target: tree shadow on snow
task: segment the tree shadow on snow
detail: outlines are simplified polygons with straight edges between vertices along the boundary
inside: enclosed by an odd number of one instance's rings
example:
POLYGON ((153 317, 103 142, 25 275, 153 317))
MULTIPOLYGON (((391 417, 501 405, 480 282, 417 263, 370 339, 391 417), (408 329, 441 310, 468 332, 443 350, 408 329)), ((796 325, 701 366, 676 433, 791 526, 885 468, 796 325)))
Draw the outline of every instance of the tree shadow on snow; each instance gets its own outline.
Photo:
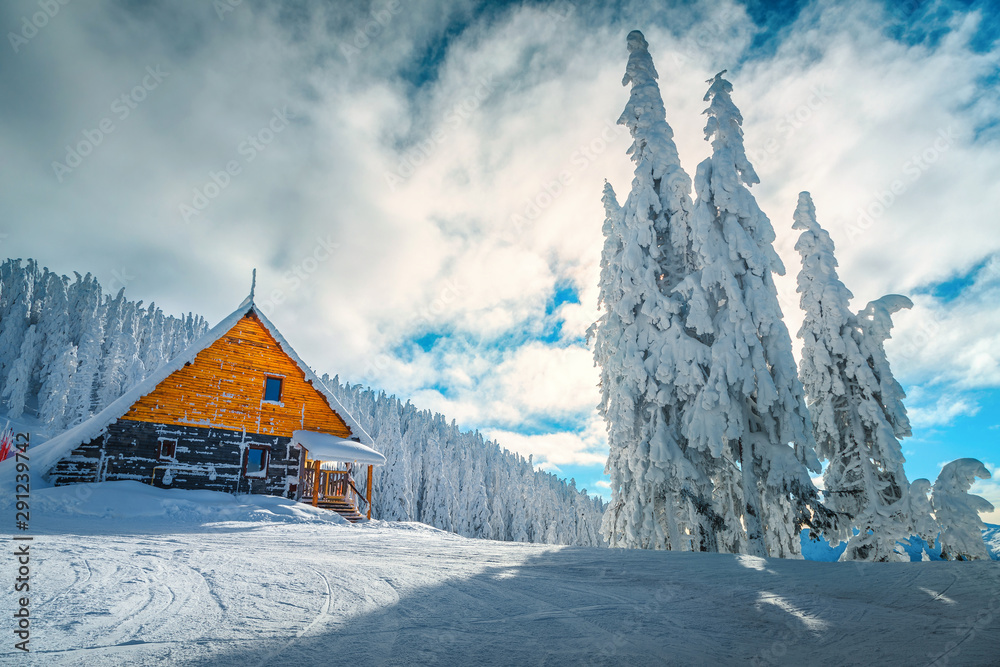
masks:
MULTIPOLYGON (((571 548, 560 548, 529 555, 518 566, 488 565, 472 576, 448 578, 438 584, 408 589, 404 577, 382 576, 380 584, 398 590, 398 602, 348 618, 325 613, 323 595, 317 595, 317 614, 302 637, 276 642, 257 642, 253 650, 227 647, 199 664, 489 665, 806 664, 869 664, 888 661, 898 664, 931 664, 958 658, 964 664, 990 664, 996 650, 992 639, 1000 634, 1000 571, 989 563, 927 563, 865 564, 767 560, 744 556, 571 548)), ((468 563, 470 549, 425 555, 426 568, 450 570, 457 563, 468 563)), ((497 562, 495 546, 479 562, 497 562)))

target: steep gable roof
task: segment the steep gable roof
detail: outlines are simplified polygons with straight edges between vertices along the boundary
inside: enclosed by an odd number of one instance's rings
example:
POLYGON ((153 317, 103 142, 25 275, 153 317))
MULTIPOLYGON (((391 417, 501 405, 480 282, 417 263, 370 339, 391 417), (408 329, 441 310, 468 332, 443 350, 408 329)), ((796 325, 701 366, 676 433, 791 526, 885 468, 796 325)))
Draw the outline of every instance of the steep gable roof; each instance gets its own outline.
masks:
MULTIPOLYGON (((304 374, 306 379, 326 400, 330 408, 340 415, 352 432, 364 445, 373 446, 375 442, 332 393, 303 361, 268 318, 256 307, 252 292, 237 309, 189 347, 152 373, 145 379, 88 420, 56 436, 36 447, 30 447, 28 453, 32 472, 36 475, 44 475, 60 460, 69 454, 78 446, 102 436, 109 426, 125 415, 138 400, 151 392, 168 377, 194 360, 198 354, 222 338, 246 315, 252 311, 279 345, 282 351, 297 364, 304 374)), ((13 456, 10 465, 1 464, 0 480, 13 473, 13 456)))

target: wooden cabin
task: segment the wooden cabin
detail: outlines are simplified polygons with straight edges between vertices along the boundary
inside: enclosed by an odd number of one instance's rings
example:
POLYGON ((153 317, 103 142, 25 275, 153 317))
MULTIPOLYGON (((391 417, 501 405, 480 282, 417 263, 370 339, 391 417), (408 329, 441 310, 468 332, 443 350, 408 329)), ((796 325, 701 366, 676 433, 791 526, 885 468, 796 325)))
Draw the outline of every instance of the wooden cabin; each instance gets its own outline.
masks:
POLYGON ((46 475, 55 485, 133 479, 158 487, 278 495, 338 511, 353 522, 371 516, 372 466, 386 462, 369 436, 294 351, 254 303, 252 294, 239 308, 194 345, 88 421, 38 447, 54 463, 46 475), (355 477, 364 472, 363 483, 355 477))

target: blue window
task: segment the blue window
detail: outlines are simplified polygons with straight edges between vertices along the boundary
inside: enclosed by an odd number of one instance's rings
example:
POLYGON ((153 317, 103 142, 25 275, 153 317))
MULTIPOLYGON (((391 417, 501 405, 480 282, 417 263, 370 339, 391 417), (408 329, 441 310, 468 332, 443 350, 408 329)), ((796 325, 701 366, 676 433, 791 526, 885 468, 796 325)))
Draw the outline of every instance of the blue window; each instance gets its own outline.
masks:
POLYGON ((267 475, 269 452, 267 447, 255 445, 251 445, 245 451, 243 465, 243 473, 245 477, 262 477, 267 475))
POLYGON ((264 401, 280 402, 281 398, 282 383, 282 379, 277 377, 267 377, 265 381, 264 401))

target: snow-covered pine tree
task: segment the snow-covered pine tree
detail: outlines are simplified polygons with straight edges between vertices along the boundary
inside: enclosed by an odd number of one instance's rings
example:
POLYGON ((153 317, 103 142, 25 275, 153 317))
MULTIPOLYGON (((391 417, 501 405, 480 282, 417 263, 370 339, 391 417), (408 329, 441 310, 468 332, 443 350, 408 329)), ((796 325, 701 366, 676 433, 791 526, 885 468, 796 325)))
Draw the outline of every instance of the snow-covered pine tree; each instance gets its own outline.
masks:
MULTIPOLYGON (((805 317, 798 335, 803 341, 800 375, 809 401, 817 454, 829 462, 824 473, 825 505, 840 514, 839 530, 827 532, 831 542, 849 541, 841 560, 885 561, 906 560, 896 544, 912 535, 903 454, 892 425, 892 409, 902 410, 902 403, 887 409, 883 401, 883 373, 889 370, 881 339, 870 339, 870 326, 863 327, 848 305, 853 296, 837 276, 833 241, 816 220, 815 207, 808 193, 800 193, 792 228, 802 231, 795 247, 803 260, 797 287, 805 317), (859 533, 855 536, 851 527, 858 527, 859 533)), ((878 306, 869 306, 874 314, 878 306)))
POLYGON ((163 312, 152 303, 151 303, 140 323, 140 338, 139 357, 143 367, 147 373, 158 368, 167 361, 164 339, 164 330, 165 318, 163 312))
POLYGON ((105 306, 106 319, 105 324, 105 336, 102 349, 102 362, 96 389, 97 405, 98 409, 109 404, 125 392, 124 363, 121 352, 125 345, 121 338, 123 334, 123 322, 126 305, 125 291, 122 287, 114 299, 109 298, 105 306))
POLYGON ((24 412, 30 398, 35 395, 34 370, 41 352, 41 345, 43 338, 38 331, 37 325, 31 324, 25 334, 17 357, 12 364, 0 397, 8 407, 8 417, 15 419, 19 418, 24 412))
POLYGON ((504 481, 505 468, 501 463, 502 459, 498 445, 488 453, 487 480, 488 494, 491 500, 491 512, 489 522, 492 534, 488 537, 497 540, 511 540, 509 527, 510 519, 510 511, 505 501, 505 494, 509 492, 509 488, 504 481))
POLYGON ((124 381, 122 393, 130 389, 142 381, 146 375, 147 371, 139 354, 141 330, 141 323, 143 316, 142 301, 126 303, 125 314, 122 327, 122 336, 118 339, 122 343, 120 353, 125 362, 124 369, 124 381))
POLYGON ((878 383, 881 394, 885 418, 891 427, 896 438, 911 437, 911 428, 903 402, 906 395, 899 383, 894 379, 884 348, 884 341, 891 337, 892 315, 901 310, 913 308, 913 302, 903 295, 886 295, 868 304, 865 309, 858 313, 858 320, 864 334, 862 349, 867 356, 878 383))
POLYGON ((7 259, 0 267, 0 321, 0 389, 2 389, 12 367, 19 355, 23 341, 29 325, 30 299, 29 285, 26 272, 21 266, 21 259, 7 259))
POLYGON ((939 527, 932 513, 933 509, 929 496, 932 487, 929 480, 919 477, 911 482, 908 491, 908 515, 910 519, 912 534, 920 538, 926 542, 929 548, 933 549, 939 532, 939 527))
POLYGON ((88 274, 80 287, 75 299, 75 309, 72 317, 79 321, 79 336, 77 352, 78 368, 71 381, 67 410, 67 422, 71 425, 78 424, 90 417, 94 411, 94 389, 101 363, 101 346, 104 338, 103 327, 104 308, 101 289, 97 281, 88 274))
POLYGON ((26 263, 25 274, 28 281, 30 298, 30 304, 29 321, 34 324, 40 321, 42 314, 42 309, 45 302, 45 291, 48 279, 48 269, 39 270, 38 261, 29 258, 26 263))
POLYGON ((403 438, 398 407, 384 393, 379 395, 374 409, 378 426, 377 434, 372 434, 375 439, 377 449, 385 454, 387 458, 386 464, 377 468, 373 480, 380 492, 375 496, 378 509, 377 516, 385 520, 408 520, 413 509, 412 493, 410 483, 408 451, 397 444, 403 438))
POLYGON ((996 508, 982 497, 968 493, 977 478, 988 479, 992 476, 980 460, 969 458, 962 458, 945 464, 933 486, 931 501, 937 522, 941 529, 940 539, 942 559, 970 561, 990 558, 981 532, 986 527, 979 515, 980 512, 991 512, 996 508))
MULTIPOLYGON (((474 455, 475 440, 469 435, 464 439, 462 460, 463 466, 460 494, 465 504, 464 522, 467 526, 465 534, 471 537, 491 534, 489 500, 484 481, 484 476, 480 457, 474 455)), ((561 515, 560 508, 553 508, 552 515, 561 515)))
POLYGON ((76 347, 71 341, 71 319, 69 315, 67 292, 67 279, 47 271, 46 297, 39 325, 39 332, 43 339, 39 362, 40 366, 39 377, 41 384, 39 395, 39 419, 50 433, 56 433, 65 428, 71 381, 77 367, 76 347))
POLYGON ((686 432, 692 446, 709 451, 720 465, 714 476, 719 505, 725 513, 727 543, 719 547, 760 556, 800 557, 799 527, 812 521, 812 508, 818 507, 818 495, 807 470, 821 470, 814 452, 811 426, 792 354, 790 337, 783 322, 772 273, 784 274, 784 267, 773 248, 774 230, 748 188, 760 181, 745 154, 741 115, 730 97, 732 86, 720 73, 709 81, 706 138, 712 142, 713 154, 699 165, 695 181, 697 200, 692 217, 693 250, 699 271, 682 285, 690 301, 687 325, 711 346, 705 384, 686 413, 686 432))
POLYGON ((717 550, 715 513, 712 508, 709 477, 690 460, 705 458, 697 448, 690 453, 681 429, 686 403, 693 398, 701 382, 700 368, 708 350, 683 327, 684 300, 673 289, 690 273, 690 179, 682 169, 656 80, 658 76, 642 32, 634 31, 627 36, 629 58, 622 85, 631 85, 630 98, 617 123, 627 126, 634 141, 628 151, 635 165, 631 193, 621 208, 610 185, 604 186, 605 233, 599 301, 603 313, 587 334, 594 339, 594 362, 601 368, 601 411, 608 429, 609 457, 605 472, 611 476, 612 499, 601 530, 612 546, 684 550, 717 550))

